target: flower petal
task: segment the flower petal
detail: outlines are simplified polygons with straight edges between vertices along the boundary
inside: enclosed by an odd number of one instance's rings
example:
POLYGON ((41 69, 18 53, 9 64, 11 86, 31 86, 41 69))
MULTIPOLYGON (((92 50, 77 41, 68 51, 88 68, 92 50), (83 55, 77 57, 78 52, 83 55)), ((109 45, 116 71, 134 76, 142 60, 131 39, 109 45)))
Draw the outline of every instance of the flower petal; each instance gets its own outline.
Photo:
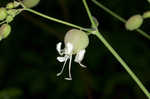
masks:
POLYGON ((68 55, 72 54, 73 49, 73 45, 72 44, 68 42, 65 47, 65 54, 69 54, 68 55))
POLYGON ((62 55, 63 55, 61 48, 62 43, 60 41, 56 46, 56 48, 59 54, 62 55))
POLYGON ((85 48, 84 50, 79 51, 76 56, 75 58, 75 62, 81 62, 83 60, 85 52, 85 48))
POLYGON ((69 65, 69 78, 65 78, 65 80, 72 80, 71 71, 71 65, 72 59, 72 55, 68 58, 70 58, 69 65))
POLYGON ((80 51, 79 51, 76 56, 74 61, 80 64, 80 66, 85 68, 86 66, 81 63, 82 59, 83 60, 85 52, 85 49, 84 49, 80 51))
POLYGON ((60 62, 64 62, 66 58, 64 57, 57 57, 57 60, 60 62))

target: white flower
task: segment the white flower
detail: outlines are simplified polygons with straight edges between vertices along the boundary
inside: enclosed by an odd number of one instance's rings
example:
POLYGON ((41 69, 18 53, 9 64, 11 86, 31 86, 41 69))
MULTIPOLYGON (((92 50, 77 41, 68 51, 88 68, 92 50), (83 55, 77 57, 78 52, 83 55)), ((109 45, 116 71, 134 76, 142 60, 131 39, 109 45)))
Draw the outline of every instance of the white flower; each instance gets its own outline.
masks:
POLYGON ((75 62, 80 64, 80 66, 85 68, 86 66, 81 63, 82 59, 83 60, 85 52, 85 49, 88 45, 89 41, 88 37, 86 33, 80 30, 75 29, 71 29, 73 30, 68 31, 65 36, 65 47, 63 50, 61 47, 62 43, 60 41, 56 46, 56 48, 60 56, 56 58, 58 59, 57 60, 60 62, 64 62, 64 64, 61 71, 56 75, 59 76, 62 74, 66 64, 67 60, 69 60, 69 77, 64 79, 68 80, 72 80, 71 71, 71 65, 72 59, 72 55, 76 55, 75 58, 74 62, 75 60, 75 62))
MULTIPOLYGON (((57 57, 57 60, 60 62, 64 62, 64 64, 61 71, 56 75, 59 76, 62 74, 66 64, 67 60, 69 60, 69 78, 64 78, 67 80, 72 80, 71 71, 71 66, 73 51, 73 44, 72 44, 68 42, 65 47, 66 48, 62 49, 61 48, 62 43, 60 41, 57 45, 57 48, 56 48, 58 52, 61 56, 62 57, 57 57)), ((85 68, 86 66, 81 63, 82 59, 83 60, 85 52, 85 49, 82 50, 77 53, 74 61, 80 64, 80 66, 85 68)))

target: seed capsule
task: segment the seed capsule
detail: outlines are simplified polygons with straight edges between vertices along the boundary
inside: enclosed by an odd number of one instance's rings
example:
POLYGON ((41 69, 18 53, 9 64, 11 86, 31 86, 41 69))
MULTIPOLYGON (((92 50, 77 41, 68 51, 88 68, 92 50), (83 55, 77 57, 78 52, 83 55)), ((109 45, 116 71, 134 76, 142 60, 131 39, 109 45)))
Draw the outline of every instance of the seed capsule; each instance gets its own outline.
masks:
POLYGON ((73 46, 73 54, 75 54, 81 50, 85 49, 88 45, 89 44, 89 40, 88 35, 84 32, 80 30, 76 29, 71 29, 73 30, 70 30, 66 33, 64 41, 66 46, 67 43, 71 43, 73 46))
POLYGON ((138 15, 131 16, 127 21, 125 25, 126 29, 131 31, 137 29, 142 25, 143 21, 143 17, 141 15, 137 14, 138 15))
POLYGON ((7 14, 7 10, 4 8, 0 8, 0 21, 4 20, 6 18, 7 14))
POLYGON ((37 6, 35 5, 39 5, 37 4, 41 1, 39 0, 24 0, 22 1, 24 5, 28 8, 31 8, 37 6))
POLYGON ((8 24, 3 24, 0 28, 0 40, 4 39, 4 38, 8 37, 9 33, 10 35, 11 30, 11 26, 8 24))

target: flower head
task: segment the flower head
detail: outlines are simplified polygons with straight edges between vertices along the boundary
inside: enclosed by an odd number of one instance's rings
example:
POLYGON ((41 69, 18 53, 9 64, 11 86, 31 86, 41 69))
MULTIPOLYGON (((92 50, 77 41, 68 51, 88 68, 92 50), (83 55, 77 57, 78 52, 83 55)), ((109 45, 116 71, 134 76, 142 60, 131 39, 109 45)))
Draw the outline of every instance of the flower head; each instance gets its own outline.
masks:
POLYGON ((57 45, 56 48, 58 52, 60 55, 60 57, 57 57, 57 60, 60 62, 64 62, 64 64, 60 73, 57 74, 57 76, 60 76, 62 74, 67 61, 68 59, 69 61, 69 77, 64 79, 68 80, 72 80, 71 73, 71 67, 72 55, 76 55, 75 58, 75 60, 74 61, 80 64, 80 66, 85 68, 86 66, 81 63, 82 59, 83 60, 85 52, 85 48, 87 47, 89 43, 89 39, 87 34, 84 32, 80 30, 76 29, 72 29, 70 30, 66 33, 64 41, 65 45, 65 47, 66 48, 62 49, 61 48, 62 43, 60 41, 57 45))

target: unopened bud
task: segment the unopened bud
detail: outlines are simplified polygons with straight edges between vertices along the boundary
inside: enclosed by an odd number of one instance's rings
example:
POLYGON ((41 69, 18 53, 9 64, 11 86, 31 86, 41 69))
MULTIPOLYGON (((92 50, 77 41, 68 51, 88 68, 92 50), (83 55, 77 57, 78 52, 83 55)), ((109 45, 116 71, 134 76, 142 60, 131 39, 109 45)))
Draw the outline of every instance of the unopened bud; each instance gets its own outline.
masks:
POLYGON ((7 14, 7 10, 4 8, 0 8, 0 21, 4 20, 6 18, 7 14))
POLYGON ((125 25, 126 29, 131 31, 137 29, 142 25, 143 21, 143 17, 141 15, 137 14, 138 15, 131 16, 127 21, 125 25))
POLYGON ((11 2, 7 4, 6 7, 7 9, 11 9, 15 7, 14 6, 13 2, 11 2))
POLYGON ((17 14, 18 10, 16 9, 11 9, 7 11, 8 15, 12 15, 10 16, 15 17, 17 14))
POLYGON ((19 2, 15 1, 13 2, 11 2, 6 5, 7 10, 8 9, 12 9, 17 7, 21 4, 19 2))
POLYGON ((39 0, 24 0, 22 1, 24 5, 28 8, 31 8, 37 6, 35 5, 39 5, 37 4, 41 1, 39 0))
POLYGON ((12 22, 14 18, 14 16, 13 18, 10 14, 9 16, 7 16, 5 21, 8 23, 12 22))
POLYGON ((143 17, 144 19, 149 18, 150 18, 150 11, 146 11, 145 13, 144 11, 143 17))
POLYGON ((8 37, 9 33, 10 35, 11 30, 11 26, 8 24, 3 24, 0 28, 0 40, 4 39, 4 38, 8 37))

